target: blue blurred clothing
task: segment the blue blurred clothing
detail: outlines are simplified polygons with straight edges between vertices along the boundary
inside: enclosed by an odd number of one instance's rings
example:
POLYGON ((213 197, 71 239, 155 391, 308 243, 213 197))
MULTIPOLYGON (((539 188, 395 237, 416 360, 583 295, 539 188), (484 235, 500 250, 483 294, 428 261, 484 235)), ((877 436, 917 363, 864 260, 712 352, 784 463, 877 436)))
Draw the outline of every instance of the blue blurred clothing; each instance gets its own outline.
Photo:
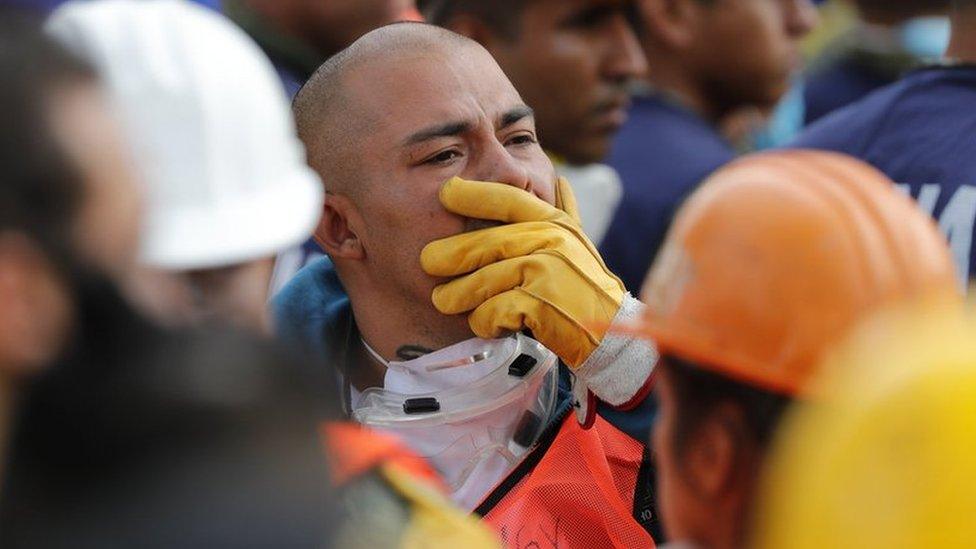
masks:
POLYGON ((855 102, 876 90, 897 80, 899 74, 885 70, 878 70, 865 63, 862 59, 853 56, 841 59, 810 74, 807 80, 804 92, 805 106, 805 121, 808 125, 836 110, 855 102))
POLYGON ((879 168, 918 201, 923 210, 933 215, 948 238, 962 281, 971 278, 973 271, 973 235, 976 219, 976 107, 976 66, 930 67, 910 73, 903 80, 880 90, 815 124, 793 143, 794 147, 824 149, 843 152, 862 159, 879 168))
POLYGON ((663 241, 674 213, 687 195, 691 193, 706 176, 735 157, 734 149, 711 125, 691 111, 659 95, 636 98, 628 121, 616 138, 608 163, 618 171, 624 186, 623 199, 599 250, 610 269, 619 276, 634 295, 639 295, 644 278, 663 241))

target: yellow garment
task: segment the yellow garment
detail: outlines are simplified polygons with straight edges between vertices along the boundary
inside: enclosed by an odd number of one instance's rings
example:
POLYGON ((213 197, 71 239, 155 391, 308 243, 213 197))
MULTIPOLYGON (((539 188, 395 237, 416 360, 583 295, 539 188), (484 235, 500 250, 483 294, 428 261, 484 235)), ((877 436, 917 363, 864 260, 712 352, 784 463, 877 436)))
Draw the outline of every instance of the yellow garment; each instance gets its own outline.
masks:
POLYGON ((432 298, 435 307, 444 314, 470 313, 469 322, 474 333, 481 338, 499 337, 505 333, 530 329, 535 338, 555 353, 569 366, 575 368, 582 365, 602 340, 607 328, 619 310, 625 291, 622 282, 609 271, 595 248, 580 227, 575 198, 567 181, 561 178, 557 185, 557 208, 518 188, 505 184, 471 181, 453 178, 441 188, 440 198, 445 208, 461 216, 501 222, 505 225, 462 234, 431 243, 422 251, 421 264, 429 275, 441 277, 460 277, 435 288, 432 298))
POLYGON ((406 472, 393 465, 384 465, 380 470, 383 476, 400 496, 409 501, 411 510, 411 518, 402 535, 400 546, 404 549, 451 549, 455 548, 476 549, 493 549, 501 546, 499 540, 484 523, 456 509, 438 493, 406 472))
POLYGON ((963 318, 956 310, 916 312, 886 318, 865 328, 827 362, 829 374, 822 382, 823 401, 805 404, 789 416, 769 459, 763 498, 756 514, 758 522, 755 546, 762 548, 976 548, 976 418, 976 317, 963 318))

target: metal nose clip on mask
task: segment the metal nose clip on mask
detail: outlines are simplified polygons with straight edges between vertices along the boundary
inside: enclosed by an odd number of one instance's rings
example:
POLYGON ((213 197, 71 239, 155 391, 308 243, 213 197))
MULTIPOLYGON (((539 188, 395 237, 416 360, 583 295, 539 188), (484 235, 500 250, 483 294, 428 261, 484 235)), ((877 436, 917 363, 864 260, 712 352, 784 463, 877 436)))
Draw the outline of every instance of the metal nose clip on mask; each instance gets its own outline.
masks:
POLYGON ((558 360, 556 355, 531 338, 517 334, 507 338, 491 340, 473 339, 411 361, 389 363, 384 387, 365 390, 352 408, 352 416, 357 422, 375 429, 395 434, 436 467, 450 488, 455 502, 469 509, 475 508, 490 488, 505 477, 537 442, 553 414, 558 391, 558 360))

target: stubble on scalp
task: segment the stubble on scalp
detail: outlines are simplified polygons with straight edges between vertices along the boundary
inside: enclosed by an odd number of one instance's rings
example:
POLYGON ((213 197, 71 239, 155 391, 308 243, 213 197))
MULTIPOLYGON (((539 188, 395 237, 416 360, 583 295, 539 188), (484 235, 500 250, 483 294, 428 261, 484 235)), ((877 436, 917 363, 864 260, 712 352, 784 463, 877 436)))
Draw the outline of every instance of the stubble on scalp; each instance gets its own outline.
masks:
POLYGON ((370 32, 320 66, 298 93, 292 103, 299 137, 305 145, 310 166, 317 171, 325 184, 327 192, 355 196, 365 191, 361 162, 362 151, 357 147, 363 136, 382 123, 381 113, 369 112, 348 89, 347 81, 354 72, 372 62, 390 62, 400 58, 428 55, 438 51, 451 52, 460 47, 478 46, 474 41, 442 28, 422 23, 404 22, 385 26, 370 32))

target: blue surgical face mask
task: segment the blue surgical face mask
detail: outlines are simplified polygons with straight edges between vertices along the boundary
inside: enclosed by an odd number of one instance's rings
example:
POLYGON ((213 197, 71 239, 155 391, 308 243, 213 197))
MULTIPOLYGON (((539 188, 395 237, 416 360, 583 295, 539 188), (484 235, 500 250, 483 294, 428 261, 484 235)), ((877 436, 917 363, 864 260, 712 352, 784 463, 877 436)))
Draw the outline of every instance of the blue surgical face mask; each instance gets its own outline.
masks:
POLYGON ((948 18, 932 16, 912 19, 903 24, 900 31, 902 45, 908 52, 922 59, 939 59, 944 55, 949 43, 951 28, 948 18))

